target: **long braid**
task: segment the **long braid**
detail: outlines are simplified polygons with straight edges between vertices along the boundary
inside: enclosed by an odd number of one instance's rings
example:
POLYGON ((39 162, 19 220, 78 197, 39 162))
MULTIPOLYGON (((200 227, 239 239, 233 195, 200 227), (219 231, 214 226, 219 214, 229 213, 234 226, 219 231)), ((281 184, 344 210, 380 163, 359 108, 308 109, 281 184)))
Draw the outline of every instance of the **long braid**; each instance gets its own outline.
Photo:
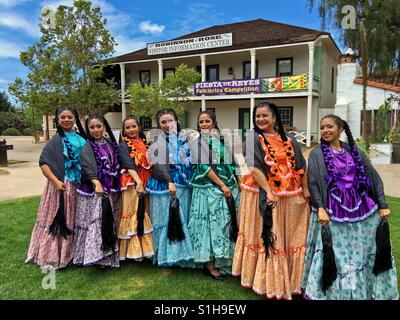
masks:
POLYGON ((360 191, 367 191, 370 187, 371 185, 369 180, 366 175, 364 166, 361 159, 359 151, 355 143, 352 133, 348 124, 346 121, 342 120, 343 124, 343 128, 346 134, 348 142, 349 143, 352 157, 357 169, 357 178, 358 186, 360 191))
MULTIPOLYGON (((350 154, 356 166, 356 177, 355 182, 358 186, 358 190, 362 192, 367 191, 370 187, 370 182, 366 175, 364 166, 361 159, 358 149, 356 145, 348 123, 339 117, 335 115, 328 115, 321 119, 321 121, 327 118, 333 119, 336 124, 339 128, 344 130, 350 147, 350 154)), ((328 183, 335 183, 335 177, 334 162, 333 164, 334 157, 331 151, 328 143, 321 137, 321 147, 324 159, 325 164, 327 169, 327 173, 328 183)))
POLYGON ((74 115, 76 120, 76 124, 78 128, 78 132, 77 132, 83 139, 87 140, 88 138, 88 137, 83 127, 81 122, 80 121, 79 115, 76 109, 74 109, 73 112, 74 115))

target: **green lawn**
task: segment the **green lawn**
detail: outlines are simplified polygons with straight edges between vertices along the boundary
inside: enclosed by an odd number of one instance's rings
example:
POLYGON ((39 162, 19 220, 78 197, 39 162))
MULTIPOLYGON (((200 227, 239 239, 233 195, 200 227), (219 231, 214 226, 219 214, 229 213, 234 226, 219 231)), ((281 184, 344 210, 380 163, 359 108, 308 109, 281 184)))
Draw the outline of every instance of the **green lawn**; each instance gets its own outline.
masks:
MULTIPOLYGON (((132 261, 122 262, 120 269, 110 269, 104 270, 97 267, 81 268, 72 266, 56 272, 56 290, 42 289, 42 280, 45 276, 38 266, 24 263, 39 203, 40 197, 31 197, 17 200, 0 202, 0 299, 144 299, 266 299, 255 294, 251 290, 240 287, 239 278, 230 278, 223 282, 216 281, 206 276, 199 270, 164 268, 153 267, 150 261, 138 263, 132 261)), ((393 214, 390 220, 393 248, 397 265, 400 265, 400 240, 398 236, 400 229, 400 199, 387 197, 393 214)))

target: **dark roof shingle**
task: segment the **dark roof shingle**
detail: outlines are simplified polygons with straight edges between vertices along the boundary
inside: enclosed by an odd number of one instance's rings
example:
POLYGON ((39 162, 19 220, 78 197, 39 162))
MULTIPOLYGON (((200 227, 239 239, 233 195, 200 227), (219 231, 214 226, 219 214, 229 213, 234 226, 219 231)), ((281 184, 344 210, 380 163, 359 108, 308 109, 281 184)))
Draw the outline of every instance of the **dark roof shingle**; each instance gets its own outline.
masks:
POLYGON ((221 48, 215 48, 204 50, 195 50, 188 52, 182 52, 169 54, 153 55, 147 55, 147 48, 142 49, 113 58, 113 62, 119 62, 136 61, 186 55, 191 54, 196 54, 212 52, 217 52, 223 50, 233 50, 257 47, 279 45, 303 42, 312 41, 322 35, 329 35, 329 33, 305 28, 276 22, 260 19, 255 20, 215 26, 191 33, 171 40, 190 38, 216 34, 229 33, 233 33, 232 46, 221 48))

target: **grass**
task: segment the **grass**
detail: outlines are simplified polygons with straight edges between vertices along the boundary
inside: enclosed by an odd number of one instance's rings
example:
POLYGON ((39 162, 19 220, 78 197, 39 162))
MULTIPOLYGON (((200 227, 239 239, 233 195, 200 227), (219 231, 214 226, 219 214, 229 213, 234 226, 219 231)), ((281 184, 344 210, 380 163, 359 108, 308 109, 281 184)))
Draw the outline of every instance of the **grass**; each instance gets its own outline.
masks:
MULTIPOLYGON (((42 281, 45 275, 38 266, 24 263, 40 199, 39 197, 30 197, 16 200, 0 202, 0 299, 131 299, 135 300, 152 299, 158 300, 177 299, 201 300, 206 299, 235 299, 262 300, 266 298, 258 296, 248 289, 241 288, 239 278, 230 278, 224 282, 216 281, 206 276, 199 270, 154 267, 149 260, 139 263, 131 261, 122 262, 120 269, 101 269, 97 267, 81 268, 73 266, 56 272, 56 290, 42 289, 42 281)), ((392 214, 390 221, 393 248, 396 264, 400 266, 400 239, 396 236, 400 231, 400 198, 387 197, 392 214)))
POLYGON ((13 160, 8 160, 8 165, 20 164, 24 163, 28 163, 29 161, 13 160))
POLYGON ((0 175, 6 175, 10 174, 8 170, 4 169, 0 169, 0 175))
POLYGON ((139 263, 132 261, 122 262, 120 269, 101 269, 97 266, 86 268, 72 266, 56 272, 56 290, 43 290, 42 285, 42 279, 46 276, 37 265, 24 263, 40 199, 39 197, 31 197, 16 200, 0 202, 0 299, 152 299, 191 299, 265 299, 256 295, 251 290, 240 287, 239 278, 230 278, 223 282, 214 280, 204 275, 201 270, 195 270, 172 268, 155 268, 149 260, 139 263))

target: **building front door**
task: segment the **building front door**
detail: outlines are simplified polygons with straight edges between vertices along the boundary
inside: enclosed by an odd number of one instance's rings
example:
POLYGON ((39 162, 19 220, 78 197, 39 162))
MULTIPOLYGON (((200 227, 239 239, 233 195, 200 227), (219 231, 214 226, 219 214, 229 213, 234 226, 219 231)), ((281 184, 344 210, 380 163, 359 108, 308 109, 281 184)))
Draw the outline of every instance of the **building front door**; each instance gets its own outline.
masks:
POLYGON ((239 108, 239 129, 241 129, 242 135, 242 139, 244 139, 246 138, 245 134, 246 130, 249 130, 250 128, 250 120, 251 122, 250 115, 250 108, 239 108))

